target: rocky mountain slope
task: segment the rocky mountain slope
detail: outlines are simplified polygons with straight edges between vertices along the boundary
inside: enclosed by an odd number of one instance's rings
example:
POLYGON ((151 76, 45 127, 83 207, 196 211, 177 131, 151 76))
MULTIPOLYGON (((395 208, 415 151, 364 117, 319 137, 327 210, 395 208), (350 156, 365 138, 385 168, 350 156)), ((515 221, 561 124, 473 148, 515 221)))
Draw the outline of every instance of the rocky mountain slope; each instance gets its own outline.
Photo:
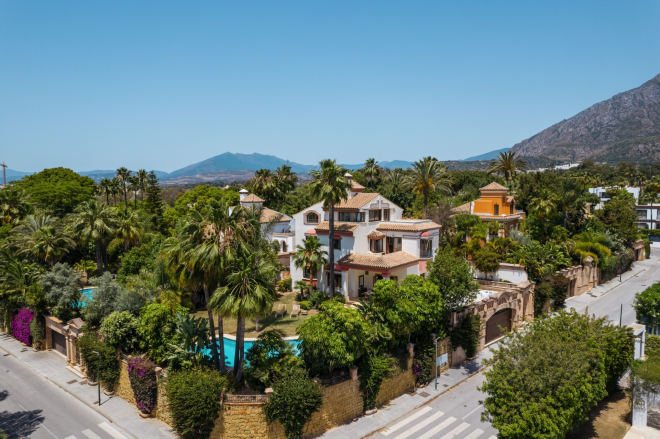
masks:
POLYGON ((566 162, 580 161, 587 158, 599 162, 616 163, 620 161, 634 162, 641 160, 648 162, 660 161, 660 74, 639 87, 616 95, 609 99, 596 104, 568 119, 564 120, 513 146, 512 150, 523 156, 532 157, 544 157, 554 160, 566 162))

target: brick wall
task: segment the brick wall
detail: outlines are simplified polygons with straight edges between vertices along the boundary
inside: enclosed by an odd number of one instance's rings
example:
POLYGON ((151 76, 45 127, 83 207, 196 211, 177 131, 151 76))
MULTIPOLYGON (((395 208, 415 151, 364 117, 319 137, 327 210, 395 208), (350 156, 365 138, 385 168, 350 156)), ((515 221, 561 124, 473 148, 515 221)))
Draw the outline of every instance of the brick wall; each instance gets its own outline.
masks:
POLYGON ((363 400, 361 392, 359 388, 359 381, 355 380, 348 380, 343 382, 323 388, 323 404, 319 411, 313 414, 311 419, 305 427, 303 431, 305 437, 315 437, 328 430, 348 422, 362 415, 363 413, 363 400))
POLYGON ((130 382, 128 372, 128 365, 126 361, 122 359, 120 362, 120 376, 119 381, 115 389, 115 395, 118 396, 131 404, 135 406, 136 404, 133 391, 130 382))
POLYGON ((268 424, 265 419, 262 402, 253 404, 225 404, 221 410, 218 418, 215 422, 215 427, 209 439, 285 439, 284 428, 278 423, 268 424))
POLYGON ((411 368, 397 375, 397 376, 383 382, 376 398, 376 406, 380 407, 395 398, 414 389, 416 380, 411 368))

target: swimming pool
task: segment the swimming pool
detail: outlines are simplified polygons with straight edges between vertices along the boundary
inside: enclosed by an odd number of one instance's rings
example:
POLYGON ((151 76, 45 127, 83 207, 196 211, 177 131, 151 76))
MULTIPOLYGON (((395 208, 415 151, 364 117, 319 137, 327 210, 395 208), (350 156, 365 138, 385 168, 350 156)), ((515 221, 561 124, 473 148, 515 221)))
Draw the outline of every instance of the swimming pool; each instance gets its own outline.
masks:
MULTIPOLYGON (((236 341, 228 338, 224 338, 224 342, 226 361, 226 365, 230 367, 234 367, 234 359, 236 347, 236 341)), ((244 344, 245 353, 251 348, 255 341, 250 341, 246 340, 244 344)), ((286 340, 289 344, 293 344, 298 351, 297 355, 299 355, 299 340, 286 340)), ((205 354, 211 358, 211 349, 206 349, 205 354)), ((215 342, 219 345, 219 341, 215 342)))
POLYGON ((91 300, 93 291, 96 287, 87 287, 89 288, 84 288, 78 291, 83 294, 82 295, 81 299, 82 299, 79 303, 79 307, 83 307, 91 300))

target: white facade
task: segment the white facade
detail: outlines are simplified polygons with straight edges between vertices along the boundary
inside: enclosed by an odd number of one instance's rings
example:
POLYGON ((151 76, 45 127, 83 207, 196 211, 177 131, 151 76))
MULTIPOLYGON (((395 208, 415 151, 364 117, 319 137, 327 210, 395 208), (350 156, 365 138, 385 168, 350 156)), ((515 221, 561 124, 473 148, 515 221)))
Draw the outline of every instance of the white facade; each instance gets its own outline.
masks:
POLYGON ((655 204, 651 204, 643 205, 637 205, 636 209, 638 217, 637 221, 637 226, 641 229, 660 229, 660 204, 655 204))
POLYGON ((528 276, 524 267, 518 264, 500 263, 498 272, 485 274, 473 267, 475 274, 475 278, 492 281, 509 282, 516 285, 528 280, 528 276))
MULTIPOLYGON (((432 258, 439 243, 439 230, 440 226, 429 220, 411 219, 402 219, 404 210, 379 194, 363 193, 359 185, 353 184, 353 188, 348 195, 348 200, 335 207, 335 247, 334 252, 335 262, 336 290, 350 299, 354 299, 369 292, 378 279, 395 279, 401 282, 408 274, 425 274, 427 261, 432 258)), ((302 245, 305 238, 314 235, 325 245, 324 249, 329 252, 329 212, 323 209, 323 203, 317 203, 293 216, 292 227, 294 235, 294 247, 290 250, 295 252, 295 246, 302 245)), ((316 284, 319 289, 328 292, 329 274, 329 267, 324 267, 311 279, 308 273, 296 268, 292 260, 290 265, 293 283, 302 280, 316 284)))
MULTIPOLYGON (((606 201, 611 201, 607 194, 607 190, 613 187, 597 187, 595 188, 589 188, 589 193, 597 195, 600 199, 600 203, 594 206, 595 209, 600 209, 606 201)), ((639 199, 641 189, 634 187, 619 187, 619 189, 624 189, 633 195, 636 203, 639 199)))

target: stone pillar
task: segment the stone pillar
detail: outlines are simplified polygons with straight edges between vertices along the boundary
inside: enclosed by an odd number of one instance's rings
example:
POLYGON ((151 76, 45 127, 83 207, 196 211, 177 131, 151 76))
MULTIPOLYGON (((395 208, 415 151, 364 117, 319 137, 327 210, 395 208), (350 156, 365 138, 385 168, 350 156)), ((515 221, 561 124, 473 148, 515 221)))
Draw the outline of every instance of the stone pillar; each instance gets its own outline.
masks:
POLYGON ((67 357, 67 366, 69 366, 73 365, 74 359, 73 361, 72 354, 72 349, 71 336, 68 334, 65 335, 66 339, 67 357))
POLYGON ((633 383, 633 393, 632 416, 632 427, 645 428, 647 427, 647 397, 645 392, 640 389, 641 386, 635 386, 633 383))
POLYGON ((45 349, 50 350, 53 348, 52 337, 52 330, 50 327, 46 326, 46 336, 45 345, 46 343, 45 349))
POLYGON ((358 379, 358 370, 357 366, 351 366, 350 369, 350 374, 351 378, 353 381, 357 381, 358 379))

